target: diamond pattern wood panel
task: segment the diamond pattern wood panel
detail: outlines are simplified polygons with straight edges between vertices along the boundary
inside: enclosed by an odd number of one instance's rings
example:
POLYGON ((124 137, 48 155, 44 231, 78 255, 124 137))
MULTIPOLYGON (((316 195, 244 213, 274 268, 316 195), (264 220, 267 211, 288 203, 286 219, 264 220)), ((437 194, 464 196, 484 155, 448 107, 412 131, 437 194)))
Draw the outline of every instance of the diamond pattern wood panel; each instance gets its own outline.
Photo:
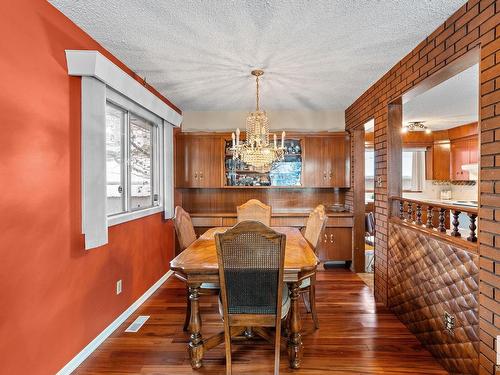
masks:
POLYGON ((417 337, 428 350, 439 359, 443 366, 452 374, 478 374, 479 360, 479 348, 478 283, 479 271, 477 255, 423 235, 415 231, 390 222, 388 290, 389 306, 417 337), (454 318, 455 326, 452 332, 446 331, 444 317, 446 311, 454 318))

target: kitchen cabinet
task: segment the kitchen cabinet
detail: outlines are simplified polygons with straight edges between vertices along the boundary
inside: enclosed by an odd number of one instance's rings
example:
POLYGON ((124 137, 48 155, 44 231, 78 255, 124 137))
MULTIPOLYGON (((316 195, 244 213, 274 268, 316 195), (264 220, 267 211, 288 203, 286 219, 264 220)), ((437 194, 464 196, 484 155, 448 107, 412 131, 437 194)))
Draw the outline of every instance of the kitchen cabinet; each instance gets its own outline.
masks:
POLYGON ((304 175, 304 187, 350 187, 350 137, 345 133, 326 136, 309 136, 305 137, 304 175))
POLYGON ((429 180, 450 181, 450 142, 446 141, 444 142, 435 142, 431 147, 427 149, 426 154, 426 179, 429 180))
POLYGON ((469 172, 462 170, 462 165, 467 164, 477 163, 479 158, 478 151, 478 141, 477 137, 470 137, 472 138, 467 138, 455 140, 451 142, 450 165, 450 180, 469 180, 469 172))
POLYGON ((222 174, 223 152, 222 141, 220 137, 205 136, 183 135, 177 137, 175 151, 176 163, 175 161, 176 168, 175 179, 176 187, 183 188, 215 188, 222 187, 222 183, 221 178, 222 174))
POLYGON ((327 227, 324 232, 320 240, 318 247, 317 254, 320 261, 352 261, 352 228, 348 227, 327 227))

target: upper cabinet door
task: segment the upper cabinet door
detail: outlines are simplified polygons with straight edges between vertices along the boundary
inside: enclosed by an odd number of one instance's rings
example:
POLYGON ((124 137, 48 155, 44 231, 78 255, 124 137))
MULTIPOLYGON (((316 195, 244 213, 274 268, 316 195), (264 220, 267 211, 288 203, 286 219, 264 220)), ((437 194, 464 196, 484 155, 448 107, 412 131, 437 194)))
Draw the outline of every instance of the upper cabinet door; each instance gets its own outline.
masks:
POLYGON ((451 148, 450 161, 451 159, 450 168, 450 176, 451 180, 469 180, 468 172, 462 170, 462 165, 469 164, 469 140, 464 139, 464 140, 451 141, 451 148))
POLYGON ((435 180, 440 180, 445 181, 450 180, 450 143, 437 143, 433 145, 432 161, 433 159, 432 168, 432 176, 428 179, 435 180))
POLYGON ((222 182, 221 178, 222 174, 223 158, 223 143, 221 137, 198 137, 197 142, 196 159, 195 163, 198 174, 198 186, 205 188, 217 188, 222 187, 222 182))
POLYGON ((477 138, 473 138, 468 141, 469 153, 469 163, 478 163, 479 159, 479 143, 477 138))
POLYGON ((223 161, 222 156, 222 142, 220 137, 212 137, 183 135, 176 138, 176 187, 183 188, 216 188, 221 187, 221 170, 223 161))
POLYGON ((350 139, 348 135, 344 133, 340 134, 337 133, 330 136, 311 136, 305 138, 304 171, 304 187, 350 187, 350 139))
POLYGON ((305 137, 304 162, 304 172, 303 179, 305 187, 323 187, 328 186, 327 181, 328 173, 325 161, 326 157, 325 152, 325 137, 313 136, 311 137, 305 137))
POLYGON ((327 147, 326 149, 329 155, 328 160, 328 185, 334 187, 350 187, 350 138, 348 134, 341 136, 328 137, 327 147))

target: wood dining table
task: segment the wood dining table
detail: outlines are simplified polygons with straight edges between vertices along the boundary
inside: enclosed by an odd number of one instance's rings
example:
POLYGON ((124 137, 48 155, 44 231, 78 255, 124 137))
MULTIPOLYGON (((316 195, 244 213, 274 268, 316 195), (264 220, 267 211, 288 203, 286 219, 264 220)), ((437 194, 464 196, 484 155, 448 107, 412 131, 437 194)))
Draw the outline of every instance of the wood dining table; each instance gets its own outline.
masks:
MULTIPOLYGON (((199 307, 200 287, 202 283, 219 283, 219 273, 214 234, 226 231, 229 227, 216 227, 208 230, 187 248, 171 261, 170 266, 176 276, 187 283, 191 308, 189 327, 190 336, 188 345, 191 367, 196 368, 201 368, 204 353, 214 347, 224 342, 224 331, 207 339, 202 338, 201 329, 202 322, 199 307)), ((286 238, 284 273, 284 281, 288 284, 291 301, 289 323, 289 333, 287 341, 290 368, 299 368, 302 354, 301 321, 299 310, 299 289, 302 281, 315 273, 319 261, 311 247, 297 228, 287 227, 273 227, 275 231, 285 234, 286 238)))

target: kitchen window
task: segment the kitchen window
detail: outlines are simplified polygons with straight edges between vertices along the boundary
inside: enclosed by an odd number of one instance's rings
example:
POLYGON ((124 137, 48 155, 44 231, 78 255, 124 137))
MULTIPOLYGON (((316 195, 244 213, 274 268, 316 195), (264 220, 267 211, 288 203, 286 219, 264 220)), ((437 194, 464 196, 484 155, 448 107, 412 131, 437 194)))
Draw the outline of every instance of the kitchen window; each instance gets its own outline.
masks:
POLYGON ((374 150, 375 149, 371 148, 369 149, 365 149, 365 191, 372 192, 374 191, 374 179, 375 169, 374 150))
POLYGON ((404 149, 402 153, 402 190, 406 192, 421 192, 423 189, 425 177, 425 150, 415 149, 404 149))
POLYGON ((159 205, 159 183, 158 126, 135 114, 108 101, 106 108, 106 169, 107 213, 108 217, 129 212, 142 210, 159 205))

